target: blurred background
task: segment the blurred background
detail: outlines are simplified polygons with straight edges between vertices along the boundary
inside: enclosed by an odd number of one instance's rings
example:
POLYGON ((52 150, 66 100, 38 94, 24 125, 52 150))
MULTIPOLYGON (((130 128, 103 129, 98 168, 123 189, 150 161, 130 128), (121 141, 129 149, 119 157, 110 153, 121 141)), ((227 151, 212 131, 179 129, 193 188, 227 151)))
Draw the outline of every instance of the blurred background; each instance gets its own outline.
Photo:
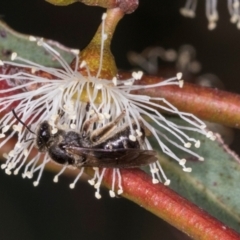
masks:
MULTIPOLYGON (((132 14, 125 16, 119 24, 113 39, 112 48, 119 69, 128 70, 140 67, 147 72, 161 76, 171 76, 178 70, 182 70, 186 79, 198 84, 221 88, 231 92, 240 93, 240 42, 240 30, 229 21, 230 17, 227 8, 227 1, 219 1, 218 9, 220 18, 216 29, 210 32, 207 28, 207 20, 205 16, 205 1, 199 1, 195 19, 183 18, 178 10, 185 5, 185 0, 140 0, 139 8, 132 14)), ((69 189, 68 186, 73 177, 62 176, 58 184, 53 183, 53 173, 45 171, 40 184, 37 188, 33 187, 32 182, 20 177, 10 177, 0 171, 0 238, 4 240, 19 239, 44 239, 73 240, 78 239, 97 240, 128 240, 132 239, 145 240, 165 239, 163 240, 190 239, 142 208, 122 198, 111 199, 106 191, 102 189, 103 195, 101 200, 94 199, 94 189, 84 182, 80 181, 74 191, 69 189)), ((18 32, 39 36, 57 41, 69 47, 83 49, 90 41, 100 23, 104 9, 96 7, 89 7, 77 2, 67 7, 56 7, 42 0, 0 0, 0 18, 18 32)), ((226 140, 239 155, 239 131, 233 131, 221 127, 226 140)))

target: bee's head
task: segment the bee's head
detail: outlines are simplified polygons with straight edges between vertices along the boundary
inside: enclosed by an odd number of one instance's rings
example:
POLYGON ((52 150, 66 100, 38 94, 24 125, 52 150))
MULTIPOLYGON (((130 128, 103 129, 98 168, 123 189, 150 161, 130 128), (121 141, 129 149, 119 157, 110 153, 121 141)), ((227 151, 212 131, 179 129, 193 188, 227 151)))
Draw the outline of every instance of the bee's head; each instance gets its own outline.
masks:
POLYGON ((38 149, 40 152, 44 152, 47 151, 49 146, 52 141, 53 136, 51 132, 51 128, 50 124, 46 121, 43 121, 38 127, 36 136, 36 145, 38 149))

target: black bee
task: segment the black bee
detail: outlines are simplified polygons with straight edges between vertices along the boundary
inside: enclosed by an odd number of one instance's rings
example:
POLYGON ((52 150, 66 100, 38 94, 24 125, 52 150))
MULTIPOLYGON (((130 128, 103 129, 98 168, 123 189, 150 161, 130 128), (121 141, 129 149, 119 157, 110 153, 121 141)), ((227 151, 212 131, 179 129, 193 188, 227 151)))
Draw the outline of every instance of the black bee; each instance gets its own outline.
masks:
MULTIPOLYGON (((145 131, 142 126, 138 135, 134 136, 131 135, 131 131, 129 125, 124 125, 121 127, 117 127, 117 123, 122 119, 125 114, 124 111, 121 115, 111 122, 101 128, 91 131, 93 125, 98 119, 98 115, 84 122, 82 129, 79 133, 71 130, 67 131, 61 129, 57 129, 56 133, 53 133, 53 127, 46 121, 42 122, 38 127, 36 134, 36 138, 35 142, 36 146, 40 152, 48 152, 48 153, 52 160, 60 164, 66 164, 77 167, 93 167, 116 168, 132 168, 147 165, 156 161, 157 161, 156 151, 146 150, 142 149, 145 137, 145 131)), ((137 125, 133 121, 132 125, 133 129, 137 131, 137 125)), ((15 117, 22 123, 13 110, 15 117)), ((29 131, 33 132, 28 128, 29 131)))

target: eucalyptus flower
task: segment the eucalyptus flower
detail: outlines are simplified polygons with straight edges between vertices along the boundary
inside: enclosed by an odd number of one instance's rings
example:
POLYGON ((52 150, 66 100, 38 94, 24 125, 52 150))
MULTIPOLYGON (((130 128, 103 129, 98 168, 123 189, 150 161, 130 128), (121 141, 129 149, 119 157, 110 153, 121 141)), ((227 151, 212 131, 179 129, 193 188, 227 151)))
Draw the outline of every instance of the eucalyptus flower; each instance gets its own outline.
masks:
MULTIPOLYGON (((124 111, 124 115, 116 128, 127 124, 132 132, 128 138, 134 141, 143 134, 141 128, 142 124, 156 141, 162 152, 176 160, 185 172, 191 172, 191 168, 186 167, 186 159, 180 159, 171 149, 172 145, 203 161, 204 159, 192 150, 191 146, 200 148, 200 141, 189 136, 184 130, 198 132, 214 140, 214 134, 205 130, 206 125, 194 115, 180 111, 163 98, 132 94, 133 91, 170 85, 176 85, 183 88, 182 74, 178 73, 174 77, 155 84, 143 85, 137 83, 143 76, 143 72, 133 72, 132 77, 126 80, 119 80, 117 76, 110 80, 98 77, 102 67, 104 41, 108 38, 102 27, 101 55, 99 61, 99 69, 96 75, 92 76, 87 62, 80 59, 78 50, 71 50, 75 61, 75 66, 69 65, 60 54, 42 39, 29 36, 29 41, 35 41, 37 45, 49 53, 60 64, 62 68, 47 67, 20 57, 16 52, 12 53, 11 61, 0 61, 1 69, 0 82, 6 81, 8 88, 0 90, 0 112, 7 112, 0 121, 0 136, 1 140, 0 147, 5 146, 17 132, 17 142, 11 151, 3 155, 7 161, 0 166, 9 175, 17 175, 23 167, 22 177, 32 178, 37 171, 39 173, 33 183, 36 187, 39 183, 45 166, 51 159, 47 152, 39 152, 29 160, 29 156, 36 150, 36 130, 43 121, 47 121, 51 127, 52 134, 56 134, 59 129, 80 132, 85 121, 97 115, 97 121, 92 130, 105 126, 120 115, 124 111), (177 115, 188 123, 188 126, 180 126, 168 120, 161 112, 162 111, 177 115), (79 68, 88 72, 87 76, 80 73, 79 68), (161 129, 168 130, 168 135, 162 134, 161 129), (6 111, 14 105, 14 111, 6 111), (10 68, 19 70, 13 71, 8 71, 10 68), (163 143, 162 139, 166 140, 168 144, 163 143), (137 130, 133 125, 137 125, 137 130), (25 128, 22 123, 26 124, 25 128)), ((170 181, 165 174, 159 161, 149 164, 153 184, 160 182, 169 185, 170 181)), ((121 170, 117 166, 113 170, 112 188, 109 196, 114 197, 116 191, 119 195, 124 191, 121 179, 121 170), (116 180, 118 189, 114 190, 116 180)), ((96 197, 101 199, 100 190, 100 185, 106 169, 94 168, 96 175, 88 182, 96 188, 96 197)), ((74 168, 69 164, 63 164, 61 170, 54 178, 54 182, 58 181, 59 176, 68 168, 74 168)), ((144 140, 143 149, 152 150, 151 144, 147 136, 144 140)), ((69 185, 73 188, 85 169, 81 168, 75 180, 69 185)), ((103 27, 106 16, 103 14, 103 27)))

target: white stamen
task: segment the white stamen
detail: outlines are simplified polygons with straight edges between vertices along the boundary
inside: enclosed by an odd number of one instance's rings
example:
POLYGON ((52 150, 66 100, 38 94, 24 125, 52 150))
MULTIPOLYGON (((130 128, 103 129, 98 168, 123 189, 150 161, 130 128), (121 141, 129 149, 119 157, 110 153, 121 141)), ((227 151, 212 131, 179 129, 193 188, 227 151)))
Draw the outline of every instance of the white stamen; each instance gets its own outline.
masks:
POLYGON ((180 80, 182 79, 182 75, 184 75, 180 72, 179 71, 176 75, 177 79, 180 80))
POLYGON ((216 140, 216 136, 214 135, 213 134, 210 138, 210 140, 215 141, 216 140))
POLYGON ((93 186, 94 184, 95 186, 95 182, 92 178, 91 180, 88 180, 88 183, 93 186))
POLYGON ((183 88, 184 84, 184 80, 179 80, 179 87, 182 88, 183 88))
POLYGON ((139 137, 141 137, 143 135, 141 131, 137 129, 136 128, 136 132, 139 137))
POLYGON ((102 21, 106 19, 107 15, 107 13, 103 13, 102 17, 102 21))
POLYGON ((80 51, 79 49, 72 49, 70 50, 73 54, 78 55, 79 55, 80 51))
POLYGON ((37 43, 38 46, 43 46, 43 38, 42 38, 38 40, 37 43))
POLYGON ((37 69, 33 67, 32 69, 31 67, 31 73, 34 74, 36 73, 37 69))
POLYGON ((191 143, 187 142, 189 143, 185 143, 184 146, 184 147, 189 148, 191 147, 191 143))
POLYGON ((136 137, 133 135, 129 135, 129 139, 134 142, 136 141, 136 137))
POLYGON ((98 89, 102 89, 103 87, 103 85, 101 84, 96 84, 96 88, 98 89))
POLYGON ((120 195, 123 193, 123 189, 119 189, 117 192, 119 196, 120 195))
POLYGON ((199 140, 195 143, 195 147, 198 148, 200 147, 201 142, 199 140))
POLYGON ((167 179, 164 183, 165 186, 169 186, 171 182, 170 179, 167 179))
POLYGON ((14 153, 15 155, 14 150, 11 150, 8 154, 9 157, 14 157, 14 153))
POLYGON ((7 168, 6 167, 5 172, 7 175, 11 175, 13 173, 7 168))
POLYGON ((159 183, 159 180, 154 178, 153 180, 152 178, 152 183, 155 184, 159 183))
POLYGON ((32 36, 29 36, 29 41, 35 42, 36 41, 37 41, 36 37, 32 36))
POLYGON ((17 53, 15 52, 14 51, 11 55, 11 60, 14 61, 17 57, 17 53))
POLYGON ((155 167, 156 168, 152 168, 151 171, 151 173, 156 173, 160 170, 159 169, 155 167))
POLYGON ((23 149, 23 154, 26 158, 29 154, 29 151, 27 149, 23 149))
POLYGON ((99 113, 98 115, 99 121, 105 120, 104 119, 104 114, 99 113))
POLYGON ((57 175, 54 176, 53 182, 57 183, 60 175, 64 172, 68 165, 66 164, 65 164, 57 175))
POLYGON ((13 125, 13 130, 17 132, 21 132, 22 128, 22 126, 18 125, 13 125))
POLYGON ((84 170, 84 168, 81 168, 80 172, 78 174, 74 180, 75 181, 68 186, 72 189, 74 189, 77 182, 82 175, 84 170))
POLYGON ((212 131, 208 131, 206 135, 207 138, 211 138, 213 136, 213 132, 212 131))
POLYGON ((34 187, 36 187, 40 184, 39 183, 38 181, 34 181, 33 183, 34 187))
POLYGON ((112 81, 115 87, 116 85, 117 87, 117 78, 115 77, 113 77, 112 81))
POLYGON ((6 135, 2 133, 0 133, 0 138, 4 138, 6 135))
POLYGON ((80 67, 81 70, 83 68, 86 67, 87 64, 85 60, 81 62, 79 67, 80 67))
POLYGON ((136 80, 140 80, 142 78, 143 74, 143 72, 141 71, 137 71, 139 72, 132 72, 132 77, 136 80))
POLYGON ((21 148, 22 146, 19 142, 15 145, 16 147, 17 148, 21 148))
POLYGON ((182 159, 179 161, 179 165, 184 166, 186 163, 186 159, 182 159))
POLYGON ((52 134, 56 134, 58 132, 58 128, 52 128, 51 132, 52 134))
POLYGON ((109 190, 110 197, 114 198, 116 195, 112 190, 109 190))
POLYGON ((130 81, 124 81, 124 85, 126 86, 130 86, 133 85, 133 81, 129 80, 130 81))
POLYGON ((97 199, 101 199, 101 196, 99 192, 95 192, 95 196, 97 199))
POLYGON ((192 172, 192 168, 183 168, 183 171, 186 172, 192 172))
POLYGON ((7 166, 7 164, 1 164, 1 169, 5 169, 7 166))
POLYGON ((110 119, 111 115, 107 113, 103 113, 103 114, 106 119, 110 119))

